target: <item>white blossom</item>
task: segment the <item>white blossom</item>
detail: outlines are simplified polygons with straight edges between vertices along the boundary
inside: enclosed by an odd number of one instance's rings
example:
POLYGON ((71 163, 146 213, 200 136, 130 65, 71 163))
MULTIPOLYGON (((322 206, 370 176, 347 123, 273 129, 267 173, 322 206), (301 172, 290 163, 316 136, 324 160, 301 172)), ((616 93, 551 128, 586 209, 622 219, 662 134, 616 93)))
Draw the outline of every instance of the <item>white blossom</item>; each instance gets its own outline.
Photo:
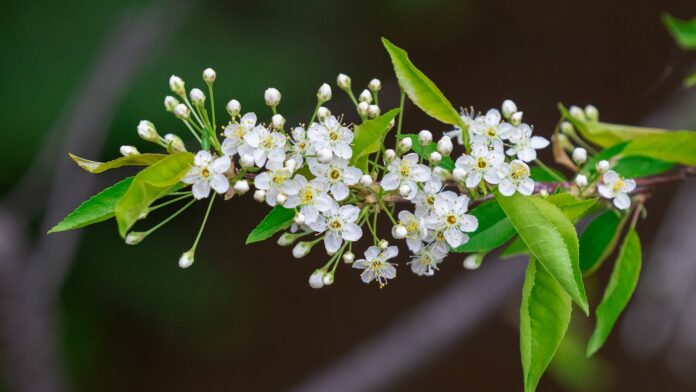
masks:
POLYGON ((399 225, 394 227, 402 226, 405 230, 405 235, 401 238, 406 238, 406 242, 409 249, 410 250, 415 253, 421 249, 422 245, 422 240, 427 237, 428 232, 425 220, 422 216, 415 215, 409 211, 403 210, 398 213, 399 225))
POLYGON ((283 206, 290 209, 300 206, 300 212, 304 217, 304 223, 310 223, 315 221, 319 217, 319 213, 328 211, 332 206, 332 201, 327 192, 327 187, 326 183, 316 180, 309 181, 303 176, 298 174, 293 178, 299 190, 296 194, 290 195, 283 206))
POLYGON ((321 233, 325 232, 324 243, 327 252, 334 253, 339 250, 344 240, 353 242, 359 240, 362 236, 362 229, 355 223, 358 218, 360 213, 360 209, 352 205, 345 205, 340 207, 335 202, 330 209, 319 215, 318 219, 308 224, 311 229, 317 232, 321 233))
POLYGON ((375 246, 370 246, 365 253, 365 259, 356 260, 353 264, 353 268, 364 270, 361 274, 362 282, 369 283, 376 279, 382 288, 387 284, 388 280, 396 277, 396 269, 393 264, 387 261, 398 255, 398 248, 395 246, 390 246, 383 250, 375 246))
POLYGON ((490 150, 487 148, 479 145, 472 149, 471 155, 464 155, 458 158, 455 163, 455 167, 463 169, 466 173, 465 185, 469 188, 474 188, 478 186, 482 179, 491 184, 498 184, 500 180, 498 173, 498 169, 500 165, 505 159, 502 153, 496 150, 490 150))
POLYGON ((403 197, 409 200, 415 198, 418 188, 417 183, 427 181, 431 176, 431 170, 427 166, 418 163, 418 155, 415 153, 405 154, 402 158, 395 158, 388 164, 388 173, 385 175, 380 183, 383 189, 388 190, 394 190, 404 185, 408 186, 410 190, 409 194, 403 197))
POLYGON ((248 133, 244 135, 244 143, 238 148, 239 155, 248 154, 253 155, 256 166, 260 167, 275 168, 280 167, 285 159, 285 150, 286 138, 285 134, 278 132, 269 130, 262 125, 257 125, 248 133))
POLYGON ((239 123, 233 123, 226 126, 224 131, 225 139, 222 144, 222 150, 224 154, 232 156, 238 152, 240 146, 242 146, 245 142, 243 138, 253 130, 257 122, 257 117, 255 113, 245 113, 242 117, 239 123))
POLYGON ((530 177, 530 170, 528 165, 524 162, 520 160, 514 160, 508 164, 509 163, 503 163, 499 166, 498 173, 501 180, 498 188, 501 194, 505 196, 512 196, 516 191, 521 194, 528 196, 532 194, 534 190, 534 182, 530 177))
POLYGON ((229 181, 224 174, 231 166, 231 161, 229 156, 223 156, 215 159, 208 151, 202 150, 197 153, 194 158, 194 164, 181 181, 187 184, 193 184, 192 188, 193 196, 197 199, 208 198, 211 188, 216 192, 220 194, 226 193, 229 188, 229 181))
POLYGON ((441 230, 447 242, 451 247, 455 248, 467 242, 469 238, 465 232, 472 232, 476 230, 478 226, 477 218, 472 215, 467 214, 469 198, 464 195, 458 195, 451 191, 446 191, 440 193, 435 200, 433 212, 426 218, 427 228, 434 230, 441 230))
POLYGON ((602 177, 602 184, 598 185, 598 191, 600 195, 608 199, 613 199, 613 204, 619 209, 629 209, 631 202, 631 200, 628 194, 635 189, 636 185, 635 181, 631 179, 624 179, 619 174, 612 170, 608 170, 602 177))
POLYGON ((350 159, 352 155, 351 143, 354 136, 352 131, 348 127, 342 126, 335 116, 330 116, 321 123, 313 123, 308 129, 307 134, 313 146, 317 151, 327 149, 334 155, 344 159, 350 159))
POLYGON ((438 268, 437 265, 443 261, 443 257, 439 257, 428 248, 423 248, 412 256, 410 261, 406 264, 410 265, 412 272, 419 276, 432 276, 438 268))
POLYGON ((507 155, 512 156, 516 155, 518 159, 526 162, 530 162, 535 160, 537 156, 536 150, 545 148, 549 145, 549 141, 541 136, 532 136, 532 130, 530 126, 526 124, 520 124, 511 134, 509 140, 514 145, 506 151, 507 155))
POLYGON ((412 201, 416 206, 416 210, 415 212, 416 216, 425 216, 431 213, 434 207, 435 200, 437 196, 444 188, 441 179, 433 176, 428 181, 424 183, 422 189, 419 189, 415 197, 412 201))
POLYGON ((310 171, 315 176, 317 180, 327 185, 330 192, 337 201, 341 201, 348 197, 349 193, 349 186, 357 184, 363 173, 358 169, 348 165, 348 160, 340 158, 334 158, 329 164, 323 164, 314 159, 308 160, 310 171))
POLYGON ((285 167, 281 167, 276 169, 272 169, 259 173, 254 179, 254 184, 257 189, 264 190, 266 203, 271 206, 276 206, 278 195, 285 195, 285 197, 295 195, 299 192, 300 187, 296 180, 292 178, 292 172, 285 167))

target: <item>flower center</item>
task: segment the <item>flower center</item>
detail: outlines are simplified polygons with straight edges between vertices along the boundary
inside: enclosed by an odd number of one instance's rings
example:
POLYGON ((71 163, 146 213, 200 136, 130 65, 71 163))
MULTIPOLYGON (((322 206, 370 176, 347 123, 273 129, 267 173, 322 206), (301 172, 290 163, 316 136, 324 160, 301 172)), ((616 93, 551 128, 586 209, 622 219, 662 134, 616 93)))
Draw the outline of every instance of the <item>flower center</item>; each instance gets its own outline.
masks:
POLYGON ((484 158, 478 158, 477 161, 477 167, 481 169, 485 169, 486 168, 488 164, 484 158))
POLYGON ((277 174, 272 177, 272 179, 273 183, 278 184, 283 184, 286 178, 283 176, 279 174, 277 174))
POLYGON ((624 186, 624 181, 621 179, 617 179, 614 183, 612 188, 614 192, 618 192, 622 190, 624 186))
POLYGON ((303 204, 308 204, 312 202, 313 200, 313 191, 312 193, 311 189, 306 189, 302 194, 302 200, 303 204))
POLYGON ((329 228, 333 230, 337 230, 341 229, 342 225, 343 224, 339 221, 341 220, 334 220, 329 223, 329 228))
POLYGON ((409 165, 405 164, 402 164, 399 171, 402 177, 408 177, 410 173, 410 169, 409 165))
POLYGON ((416 232, 419 228, 418 222, 417 222, 414 220, 413 220, 406 227, 408 232, 411 233, 416 232))
POLYGON ((340 170, 336 169, 331 169, 329 173, 329 175, 330 179, 335 181, 336 180, 340 179, 341 175, 341 174, 340 170))
POLYGON ((210 175, 211 174, 209 169, 206 167, 201 170, 200 176, 204 178, 208 178, 210 175))
POLYGON ((435 195, 431 195, 433 194, 427 196, 425 201, 426 203, 427 204, 431 206, 434 205, 435 197, 435 195))
POLYGON ((445 220, 448 225, 455 225, 457 222, 457 216, 453 214, 450 214, 446 216, 445 220))
POLYGON ((338 133, 334 131, 330 131, 328 135, 330 140, 332 141, 336 141, 340 138, 339 137, 338 133))
POLYGON ((261 144, 262 148, 266 149, 270 149, 273 145, 273 139, 269 134, 269 136, 265 138, 261 144))
POLYGON ((496 129, 493 127, 489 127, 486 132, 487 136, 491 137, 495 137, 497 133, 496 129))
POLYGON ((514 179, 519 179, 527 177, 528 173, 527 169, 525 167, 520 165, 512 171, 511 176, 514 179))

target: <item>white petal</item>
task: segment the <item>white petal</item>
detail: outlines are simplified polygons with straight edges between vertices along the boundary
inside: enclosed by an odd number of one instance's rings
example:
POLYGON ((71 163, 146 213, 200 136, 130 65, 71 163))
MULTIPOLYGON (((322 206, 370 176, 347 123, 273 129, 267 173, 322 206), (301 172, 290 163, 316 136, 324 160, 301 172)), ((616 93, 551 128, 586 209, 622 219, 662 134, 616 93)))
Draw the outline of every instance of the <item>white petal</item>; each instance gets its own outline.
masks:
POLYGON ((614 205, 618 208, 624 210, 629 208, 631 204, 631 201, 628 195, 624 193, 617 194, 613 201, 614 205))
POLYGON ((603 176, 603 182, 609 184, 607 183, 612 183, 619 179, 619 174, 612 170, 608 170, 603 176))
POLYGON ((550 144, 548 140, 546 138, 539 136, 533 136, 531 139, 530 144, 532 148, 537 149, 542 149, 546 147, 550 144))
POLYGON ((398 247, 396 246, 390 246, 382 252, 385 261, 393 258, 397 256, 398 254, 398 247))
POLYGON ((634 190, 636 186, 636 182, 635 181, 631 179, 626 179, 628 180, 624 180, 624 184, 623 191, 627 193, 632 191, 634 190))
POLYGON ((418 164, 414 166, 411 172, 411 178, 416 181, 419 182, 424 182, 430 179, 431 175, 431 170, 427 166, 418 164))
POLYGON ((356 224, 352 223, 347 223, 342 231, 342 236, 345 240, 350 241, 358 241, 362 236, 362 231, 360 227, 356 224))
POLYGON ((523 180, 518 184, 518 192, 523 195, 528 196, 532 194, 534 190, 534 182, 532 179, 528 178, 523 180))
POLYGON ((230 167, 231 165, 231 160, 229 156, 224 156, 214 160, 211 166, 212 170, 217 173, 223 173, 227 171, 230 167))
POLYGON ((460 246, 463 240, 463 235, 460 230, 454 229, 453 228, 445 231, 444 234, 445 239, 450 246, 454 248, 460 246))
POLYGON ((460 225, 460 229, 463 231, 468 232, 472 232, 477 230, 478 226, 478 220, 475 216, 467 214, 461 216, 462 223, 461 221, 460 225))
POLYGON ((334 184, 333 184, 331 188, 331 192, 336 200, 339 201, 344 200, 349 194, 349 189, 347 185, 342 182, 338 182, 334 184))
POLYGON ((203 180, 199 180, 194 183, 192 188, 193 196, 197 199, 202 199, 208 197, 210 193, 210 186, 208 182, 203 180))
POLYGON ((342 237, 337 233, 328 233, 324 239, 325 249, 326 247, 327 252, 333 253, 337 251, 340 247, 343 241, 342 237))
POLYGON ((530 162, 535 160, 537 156, 535 149, 531 147, 526 147, 518 152, 517 157, 521 160, 526 162, 530 162))
POLYGON ((366 256, 367 261, 373 261, 381 252, 380 248, 376 246, 370 246, 365 253, 365 258, 366 256))
POLYGON ((498 188, 501 194, 505 196, 511 196, 515 193, 516 189, 516 187, 514 183, 510 180, 509 179, 505 179, 500 183, 498 188))
POLYGON ((348 144, 344 143, 338 143, 334 149, 334 153, 338 156, 345 159, 350 159, 352 156, 352 150, 348 144))
POLYGON ((353 167, 349 167, 344 170, 343 174, 343 178, 346 184, 349 185, 353 185, 357 183, 362 175, 362 173, 360 169, 353 167))
POLYGON ((606 198, 612 198, 614 197, 614 193, 610 187, 606 185, 602 184, 600 184, 597 189, 601 196, 605 197, 606 198))
POLYGON ((346 205, 339 208, 339 215, 343 220, 347 222, 351 222, 351 223, 356 221, 360 213, 360 209, 359 208, 352 205, 346 205))
POLYGON ((212 156, 209 151, 201 150, 195 156, 194 160, 194 164, 197 166, 202 166, 206 165, 212 161, 212 156))
POLYGON ((263 172, 259 174, 254 178, 254 186, 258 189, 266 190, 270 189, 270 176, 267 172, 263 172))
POLYGON ((210 181, 210 185, 217 193, 222 194, 228 191, 229 187, 229 180, 223 174, 217 174, 212 177, 210 181))
POLYGON ((386 174, 383 178, 380 183, 383 189, 388 190, 394 190, 398 188, 399 186, 399 180, 398 176, 394 173, 391 172, 386 174))
POLYGON ((474 188, 480 184, 482 178, 482 174, 480 172, 476 171, 468 175, 465 182, 467 187, 470 188, 474 188))

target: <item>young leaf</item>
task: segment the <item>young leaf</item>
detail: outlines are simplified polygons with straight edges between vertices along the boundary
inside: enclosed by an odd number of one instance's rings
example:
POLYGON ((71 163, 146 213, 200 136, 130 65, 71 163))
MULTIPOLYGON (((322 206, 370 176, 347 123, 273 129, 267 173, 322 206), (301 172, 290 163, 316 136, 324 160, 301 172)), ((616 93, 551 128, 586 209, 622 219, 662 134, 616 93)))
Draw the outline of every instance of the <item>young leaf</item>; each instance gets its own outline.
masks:
POLYGON ((560 208, 550 202, 538 197, 528 197, 518 194, 508 197, 503 196, 496 192, 496 199, 518 233, 533 255, 557 281, 586 314, 590 312, 579 266, 579 246, 576 232, 573 224, 560 208))
POLYGON ((84 202, 69 214, 60 222, 47 232, 52 233, 76 229, 109 219, 114 216, 114 212, 116 204, 126 192, 134 177, 129 177, 100 192, 84 202))
POLYGON ((696 85, 696 73, 693 73, 684 80, 683 83, 684 87, 689 88, 690 88, 696 85))
POLYGON ((146 154, 141 154, 125 156, 106 162, 98 162, 85 159, 72 154, 68 155, 82 168, 91 173, 101 173, 107 170, 124 166, 149 166, 168 156, 164 154, 152 154, 148 153, 146 154))
POLYGON ((356 166, 362 170, 367 172, 367 158, 370 154, 378 152, 383 142, 384 136, 388 129, 389 124, 395 117, 399 113, 399 108, 390 110, 390 111, 376 118, 366 121, 359 125, 355 126, 355 131, 352 145, 353 149, 353 154, 351 158, 351 164, 356 166))
POLYGON ((275 206, 252 231, 248 236, 246 240, 246 244, 257 242, 267 239, 277 232, 285 229, 293 223, 293 219, 295 215, 295 210, 285 208, 281 206, 275 206))
POLYGON ((641 138, 647 135, 662 134, 668 132, 663 129, 648 128, 623 125, 606 123, 596 121, 582 120, 573 117, 563 105, 559 104, 559 109, 564 118, 572 124, 580 133, 583 137, 593 143, 605 148, 610 147, 621 142, 641 138))
POLYGON ((391 58, 396 75, 400 85, 413 103, 430 116, 444 123, 450 124, 459 127, 463 129, 467 128, 460 116, 449 101, 434 83, 410 61, 407 52, 395 45, 385 38, 382 38, 382 42, 391 58))
POLYGON ((527 268, 523 289, 520 313, 520 347, 523 371, 525 392, 535 391, 539 380, 554 356, 565 334, 571 319, 572 306, 571 299, 550 273, 532 257, 527 268))
POLYGON ((696 18, 689 21, 680 20, 666 13, 662 14, 662 20, 666 27, 670 32, 678 44, 684 49, 696 49, 696 18))
POLYGON ((696 132, 688 131, 675 131, 662 134, 648 135, 634 140, 625 147, 622 154, 625 156, 642 156, 669 162, 687 165, 696 165, 696 132))
POLYGON ((470 238, 467 243, 452 250, 457 253, 484 252, 494 249, 508 241, 515 235, 516 231, 499 205, 494 199, 478 206, 470 211, 470 214, 475 216, 478 220, 479 225, 476 231, 470 234, 470 238))
POLYGON ((625 178, 635 178, 656 175, 663 173, 674 168, 674 164, 659 160, 641 156, 626 156, 618 160, 612 169, 623 176, 625 178))
POLYGON ((601 302, 595 311, 597 324, 588 344, 587 355, 589 357, 602 347, 621 313, 630 299, 637 284, 641 267, 641 251, 640 240, 635 230, 631 229, 626 236, 601 302))
POLYGON ((530 175, 535 181, 546 182, 556 182, 559 180, 555 176, 548 172, 550 171, 557 176, 566 180, 565 175, 559 171, 555 169, 551 168, 543 168, 537 165, 530 167, 530 175))
POLYGON ((126 193, 116 205, 115 214, 121 236, 125 237, 128 231, 154 201, 170 193, 172 188, 185 176, 193 162, 193 154, 186 152, 181 152, 170 155, 156 163, 140 171, 134 178, 126 193))
MULTIPOLYGON (((431 143, 426 146, 422 146, 419 142, 418 136, 414 134, 402 134, 400 138, 410 138, 412 141, 412 150, 416 153, 422 158, 426 160, 430 160, 430 154, 437 150, 437 143, 431 143)), ((451 172, 454 170, 455 166, 454 160, 448 156, 443 156, 438 166, 439 166, 451 172)))
POLYGON ((613 251, 620 235, 623 221, 619 215, 614 211, 610 210, 595 218, 587 227, 580 238, 580 267, 583 274, 588 275, 595 271, 602 263, 613 251))

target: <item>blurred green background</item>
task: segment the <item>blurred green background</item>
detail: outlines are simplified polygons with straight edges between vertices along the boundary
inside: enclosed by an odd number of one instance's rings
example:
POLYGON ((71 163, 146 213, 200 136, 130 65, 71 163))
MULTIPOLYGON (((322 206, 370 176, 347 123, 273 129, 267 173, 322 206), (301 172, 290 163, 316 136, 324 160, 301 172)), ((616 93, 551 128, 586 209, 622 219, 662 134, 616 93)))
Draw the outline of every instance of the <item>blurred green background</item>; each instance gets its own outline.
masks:
MULTIPOLYGON (((379 38, 384 35, 408 50, 414 62, 434 79, 454 104, 485 109, 512 97, 539 133, 548 135, 557 120, 556 102, 597 105, 608 122, 635 123, 662 106, 677 91, 694 58, 676 48, 658 18, 663 10, 686 19, 696 14, 696 4, 690 0, 656 1, 513 2, 497 1, 360 1, 244 2, 200 1, 191 3, 126 0, 72 1, 5 2, 0 13, 0 77, 4 143, 0 143, 2 195, 7 195, 24 174, 62 112, 69 111, 117 25, 132 23, 141 12, 156 12, 181 18, 181 23, 164 23, 164 32, 144 66, 136 71, 116 109, 115 117, 93 132, 107 132, 106 144, 72 152, 94 160, 117 157, 120 144, 133 144, 143 152, 154 148, 139 139, 134 128, 141 119, 153 120, 160 132, 176 132, 192 145, 177 120, 162 109, 172 72, 186 79, 188 87, 202 87, 201 71, 210 66, 219 73, 215 86, 218 109, 230 98, 240 99, 244 110, 270 116, 263 104, 263 91, 272 85, 284 94, 280 110, 290 122, 308 121, 317 87, 325 81, 333 85, 338 71, 350 74, 357 92, 374 76, 385 84, 383 109, 398 105, 398 92, 379 38)), ((187 211, 181 218, 134 248, 124 245, 111 221, 85 229, 78 250, 56 302, 58 353, 71 388, 78 391, 213 390, 284 390, 306 379, 464 273, 459 258, 451 256, 434 279, 420 279, 405 271, 384 291, 362 285, 354 271, 340 267, 335 286, 316 292, 305 283, 312 270, 323 263, 319 255, 297 261, 272 242, 244 247, 244 237, 267 210, 250 199, 217 204, 192 268, 184 271, 177 266, 178 256, 190 246, 202 216, 203 205, 187 211)), ((519 390, 521 385, 517 332, 506 316, 515 317, 515 298, 508 310, 463 340, 453 343, 446 353, 395 384, 396 390, 519 390)), ((612 390, 689 390, 658 364, 635 363, 624 355, 614 337, 603 354, 612 365, 612 390)), ((447 130, 409 106, 405 123, 414 129, 447 130)), ((539 390, 566 390, 561 369, 558 377, 545 377, 539 390)), ((335 99, 328 105, 335 113, 349 110, 349 101, 334 88, 335 99)), ((130 173, 128 169, 102 176, 99 188, 130 173)), ((11 391, 6 372, 0 387, 11 391)), ((12 371, 11 358, 5 357, 5 372, 12 371)), ((36 227, 42 214, 30 216, 36 227)), ((43 236, 35 226, 36 242, 43 236)))

